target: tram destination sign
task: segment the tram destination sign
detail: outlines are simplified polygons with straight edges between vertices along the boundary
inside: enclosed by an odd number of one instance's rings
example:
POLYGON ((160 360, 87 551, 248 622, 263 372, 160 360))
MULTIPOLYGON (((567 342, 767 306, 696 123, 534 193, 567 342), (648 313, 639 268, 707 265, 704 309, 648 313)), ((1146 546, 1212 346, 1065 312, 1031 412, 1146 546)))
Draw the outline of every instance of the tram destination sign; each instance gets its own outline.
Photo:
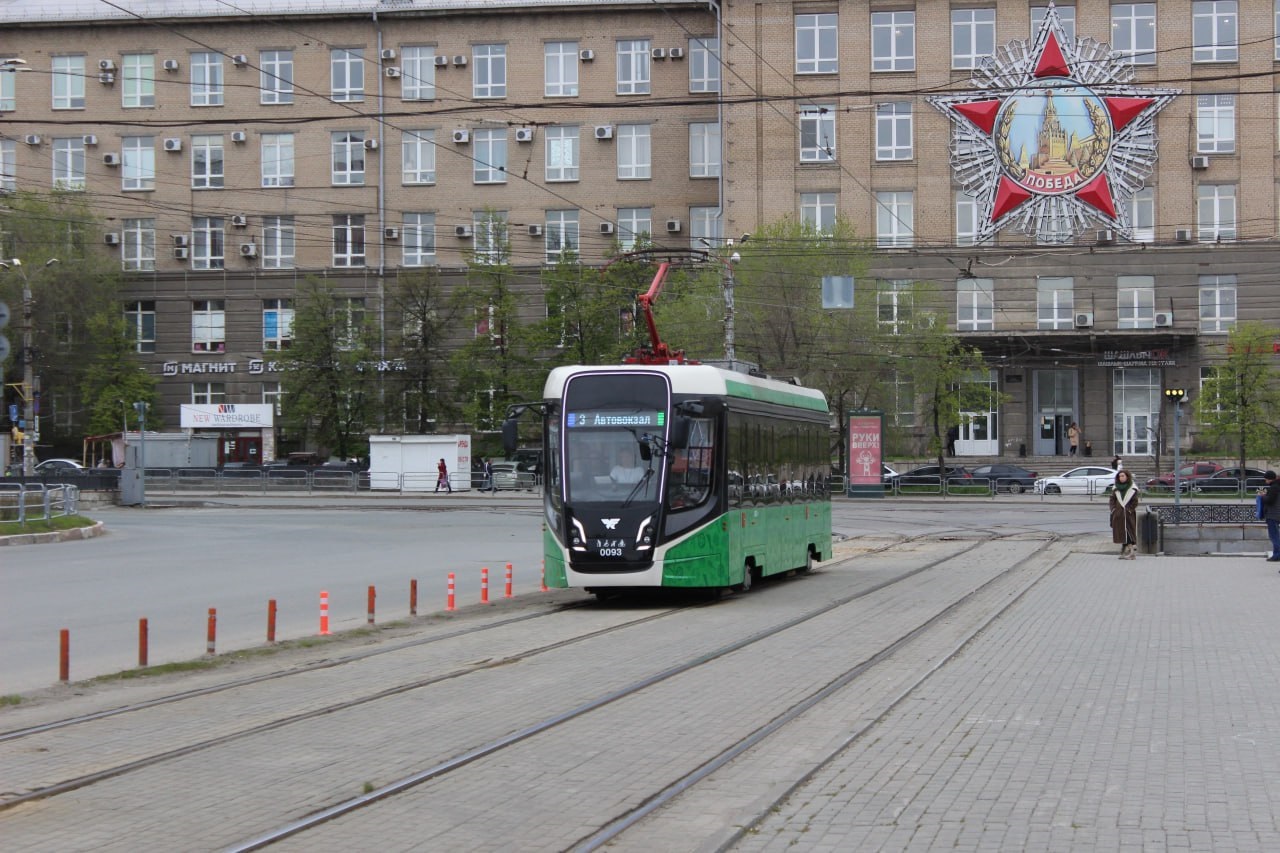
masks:
POLYGON ((601 410, 599 411, 584 411, 570 412, 566 414, 566 424, 567 428, 616 427, 648 427, 661 428, 665 427, 665 411, 647 411, 625 412, 601 410))

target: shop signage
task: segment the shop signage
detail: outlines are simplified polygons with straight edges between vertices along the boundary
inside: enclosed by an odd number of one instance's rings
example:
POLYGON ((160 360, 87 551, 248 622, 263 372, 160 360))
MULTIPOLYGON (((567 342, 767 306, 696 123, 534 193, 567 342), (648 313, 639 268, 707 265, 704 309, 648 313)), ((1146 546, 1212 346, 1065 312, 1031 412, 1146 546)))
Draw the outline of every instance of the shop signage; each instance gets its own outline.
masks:
POLYGON ((1101 360, 1097 364, 1101 367, 1172 367, 1177 366, 1177 359, 1168 348, 1135 351, 1123 350, 1111 350, 1103 351, 1101 360))
POLYGON ((274 406, 270 404, 180 404, 180 427, 184 429, 244 428, 271 428, 274 423, 274 406))
MULTIPOLYGON (((168 376, 211 374, 229 374, 244 373, 248 375, 276 374, 287 370, 287 363, 273 360, 255 359, 248 359, 241 371, 241 363, 236 361, 222 362, 183 362, 167 361, 162 364, 162 376, 168 376)), ((359 370, 372 370, 376 372, 397 372, 407 370, 407 366, 403 359, 394 359, 362 363, 359 370)))

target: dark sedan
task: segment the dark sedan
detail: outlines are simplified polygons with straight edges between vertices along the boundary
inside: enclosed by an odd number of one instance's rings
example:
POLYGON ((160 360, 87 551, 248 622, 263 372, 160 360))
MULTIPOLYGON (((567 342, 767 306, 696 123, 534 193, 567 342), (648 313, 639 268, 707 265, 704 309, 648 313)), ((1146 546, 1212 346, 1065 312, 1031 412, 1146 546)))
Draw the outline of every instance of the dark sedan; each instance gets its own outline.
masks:
POLYGON ((1244 491, 1251 491, 1264 486, 1264 470, 1255 468, 1245 468, 1243 484, 1241 480, 1241 470, 1238 466, 1220 470, 1209 476, 1196 479, 1192 487, 1195 492, 1205 494, 1239 494, 1243 485, 1244 491))
POLYGON ((1007 491, 1011 493, 1019 494, 1033 489, 1035 481, 1038 477, 1038 473, 1012 464, 989 464, 976 467, 970 471, 971 476, 975 483, 985 481, 994 492, 1007 491))
MULTIPOLYGON (((896 479, 897 486, 940 486, 939 465, 925 465, 900 474, 896 479)), ((962 466, 947 466, 945 477, 949 484, 968 484, 971 477, 970 473, 962 466)))

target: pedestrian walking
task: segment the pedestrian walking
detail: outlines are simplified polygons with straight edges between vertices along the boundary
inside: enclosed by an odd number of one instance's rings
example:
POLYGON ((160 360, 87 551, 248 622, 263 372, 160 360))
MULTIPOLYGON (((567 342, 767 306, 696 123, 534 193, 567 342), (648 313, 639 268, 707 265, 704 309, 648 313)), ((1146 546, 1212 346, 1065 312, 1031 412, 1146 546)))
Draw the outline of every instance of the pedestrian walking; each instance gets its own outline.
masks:
POLYGON ((1136 526, 1137 522, 1138 490, 1129 472, 1120 469, 1116 475, 1109 502, 1110 514, 1110 523, 1113 535, 1113 542, 1122 545, 1120 559, 1134 560, 1136 556, 1136 526))
POLYGON ((447 466, 445 461, 442 457, 438 463, 437 469, 438 471, 438 478, 435 490, 438 493, 443 486, 446 493, 451 493, 452 489, 449 479, 447 466))
POLYGON ((953 425, 947 430, 946 437, 946 452, 948 457, 954 457, 956 453, 956 443, 960 434, 960 430, 958 425, 953 425))
POLYGON ((1118 455, 1112 458, 1111 464, 1111 468, 1114 470, 1119 471, 1123 469, 1123 461, 1118 455))
POLYGON ((1264 475, 1265 485, 1259 492, 1263 505, 1263 513, 1271 546, 1270 552, 1267 559, 1272 562, 1280 562, 1280 483, 1274 470, 1267 470, 1264 475))
POLYGON ((483 474, 482 479, 482 485, 480 491, 488 491, 492 493, 496 493, 496 489, 494 485, 492 464, 490 460, 482 457, 481 462, 482 470, 483 474))
POLYGON ((1073 421, 1068 428, 1067 433, 1069 441, 1069 456, 1076 456, 1081 435, 1081 431, 1077 423, 1073 421))

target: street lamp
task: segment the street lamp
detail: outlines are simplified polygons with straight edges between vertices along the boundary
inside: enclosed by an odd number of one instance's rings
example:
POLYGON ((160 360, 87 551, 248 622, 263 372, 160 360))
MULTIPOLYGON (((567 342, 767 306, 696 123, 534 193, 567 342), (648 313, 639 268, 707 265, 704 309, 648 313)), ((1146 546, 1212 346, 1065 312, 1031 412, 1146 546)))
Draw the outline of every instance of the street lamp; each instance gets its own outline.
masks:
POLYGON ((1180 411, 1181 403, 1186 395, 1185 389, 1177 388, 1171 388, 1164 391, 1165 397, 1173 403, 1174 417, 1174 433, 1173 437, 1174 459, 1174 477, 1173 481, 1174 491, 1174 524, 1180 524, 1180 499, 1181 495, 1180 460, 1180 411))
MULTIPOLYGON (((17 272, 22 281, 23 341, 23 381, 21 391, 24 403, 24 416, 25 426, 23 445, 23 476, 33 476, 35 461, 34 444, 36 436, 35 405, 36 381, 34 376, 33 315, 33 302, 30 282, 20 259, 14 258, 7 261, 0 261, 0 268, 17 272)), ((43 266, 48 267, 58 262, 58 258, 49 258, 43 266)))

